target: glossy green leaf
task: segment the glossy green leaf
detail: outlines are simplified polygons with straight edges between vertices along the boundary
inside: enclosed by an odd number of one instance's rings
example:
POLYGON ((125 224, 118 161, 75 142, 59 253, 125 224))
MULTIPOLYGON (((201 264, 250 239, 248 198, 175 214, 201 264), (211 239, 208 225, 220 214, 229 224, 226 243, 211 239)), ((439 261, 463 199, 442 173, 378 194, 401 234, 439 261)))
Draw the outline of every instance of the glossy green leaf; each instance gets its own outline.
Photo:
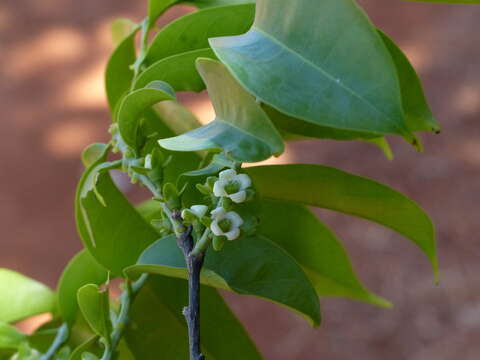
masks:
POLYGON ((316 216, 304 206, 295 204, 275 201, 262 201, 262 208, 261 218, 257 232, 270 239, 290 254, 302 267, 313 284, 319 296, 329 296, 346 297, 363 301, 380 306, 389 307, 390 303, 366 290, 358 280, 353 270, 348 257, 343 247, 331 230, 318 220, 316 216))
POLYGON ((121 44, 123 40, 124 40, 132 33, 137 25, 129 19, 125 18, 120 18, 114 20, 111 25, 111 29, 112 39, 114 46, 116 47, 121 44))
POLYGON ((211 39, 210 43, 218 57, 227 66, 246 89, 262 101, 287 114, 315 124, 341 129, 380 134, 390 133, 402 135, 413 141, 404 120, 399 85, 392 60, 380 37, 366 15, 353 0, 324 0, 320 2, 313 0, 258 0, 255 23, 249 32, 244 35, 211 39))
MULTIPOLYGON (((187 284, 184 280, 157 276, 149 279, 135 300, 131 313, 132 322, 125 335, 130 348, 136 359, 149 360, 188 359, 188 343, 186 323, 182 314, 183 307, 188 303, 187 284)), ((247 333, 216 290, 206 287, 201 287, 201 332, 202 350, 207 359, 256 360, 262 359, 247 333)))
MULTIPOLYGON (((247 295, 252 295, 266 299, 285 306, 304 316, 311 324, 318 326, 320 322, 320 315, 318 298, 311 284, 305 274, 292 257, 265 237, 259 236, 246 238, 240 240, 227 243, 221 252, 217 252, 211 249, 207 252, 201 280, 203 284, 247 295)), ((172 277, 187 278, 184 258, 176 243, 176 239, 172 236, 156 242, 145 251, 139 259, 138 264, 126 269, 126 273, 130 276, 146 273, 153 273, 172 277)))
POLYGON ((87 284, 95 284, 99 285, 105 282, 108 277, 108 272, 104 267, 100 266, 88 251, 84 249, 74 256, 65 269, 59 281, 58 290, 58 301, 60 314, 63 320, 71 326, 77 317, 78 308, 77 295, 78 289, 87 284))
POLYGON ((81 311, 86 320, 94 332, 104 338, 109 338, 112 328, 110 317, 109 294, 108 289, 100 289, 96 284, 86 284, 78 290, 77 297, 78 304, 81 311))
POLYGON ((134 149, 138 149, 137 137, 137 133, 141 117, 144 111, 150 107, 162 101, 171 100, 175 100, 176 99, 174 91, 168 84, 162 81, 155 81, 142 88, 131 92, 122 100, 117 115, 117 120, 119 127, 120 134, 127 145, 134 149))
POLYGON ((81 155, 82 162, 85 168, 87 168, 94 164, 105 152, 107 148, 108 144, 99 143, 95 143, 86 147, 83 151, 81 155))
POLYGON ((253 97, 240 87, 222 64, 214 60, 206 59, 198 59, 198 69, 207 86, 216 114, 216 119, 207 125, 182 135, 172 138, 160 140, 159 144, 164 148, 175 151, 193 151, 211 149, 223 150, 240 162, 254 162, 266 159, 273 155, 278 155, 283 152, 284 148, 281 136, 253 97))
POLYGON ((90 338, 76 348, 75 348, 70 357, 69 360, 82 360, 82 354, 85 352, 91 352, 93 346, 94 348, 99 339, 99 335, 95 335, 90 338))
POLYGON ((395 64, 400 84, 403 108, 407 125, 411 131, 432 131, 436 132, 440 131, 440 127, 434 118, 431 110, 428 104, 418 75, 406 56, 398 46, 384 33, 380 30, 378 30, 395 64))
POLYGON ((99 175, 99 169, 106 166, 101 162, 105 159, 100 159, 97 163, 85 171, 78 185, 76 197, 76 214, 77 228, 83 243, 95 260, 116 275, 120 275, 125 267, 134 264, 144 249, 158 238, 156 231, 137 213, 135 209, 114 184, 109 174, 104 172, 99 175), (104 206, 92 188, 92 178, 96 180, 96 190, 101 196, 105 204, 104 206))
POLYGON ((158 17, 162 15, 167 9, 179 1, 180 0, 149 0, 148 3, 148 20, 150 25, 154 25, 158 17))
POLYGON ((107 98, 111 112, 113 113, 117 104, 122 97, 130 88, 134 75, 133 70, 129 67, 136 61, 135 36, 138 30, 137 26, 117 47, 111 56, 108 62, 105 74, 105 87, 107 98))
POLYGON ((162 59, 154 63, 138 76, 134 86, 137 89, 142 88, 152 81, 159 80, 167 82, 177 91, 193 91, 198 92, 205 89, 205 85, 197 71, 195 63, 197 58, 203 57, 215 59, 216 57, 210 48, 204 48, 173 55, 162 59))
POLYGON ((179 18, 162 28, 153 40, 147 52, 145 60, 145 64, 150 65, 155 62, 164 58, 177 54, 209 47, 208 39, 212 37, 240 34, 248 30, 253 21, 255 9, 254 4, 245 4, 241 5, 236 5, 211 8, 197 11, 179 18))
POLYGON ((412 241, 427 255, 433 266, 436 276, 438 270, 434 227, 430 218, 416 203, 404 195, 388 187, 370 179, 347 173, 334 168, 318 165, 295 164, 291 165, 258 166, 244 169, 251 176, 257 190, 262 197, 269 199, 296 202, 333 210, 367 219, 392 229, 403 235, 412 241))
POLYGON ((55 302, 55 295, 48 287, 32 279, 11 270, 0 268, 0 321, 8 323, 18 321, 31 316, 43 313, 47 313, 53 310, 55 302))
POLYGON ((27 335, 21 332, 14 327, 4 322, 0 322, 0 352, 3 352, 5 350, 14 350, 18 348, 20 344, 27 340, 27 335))

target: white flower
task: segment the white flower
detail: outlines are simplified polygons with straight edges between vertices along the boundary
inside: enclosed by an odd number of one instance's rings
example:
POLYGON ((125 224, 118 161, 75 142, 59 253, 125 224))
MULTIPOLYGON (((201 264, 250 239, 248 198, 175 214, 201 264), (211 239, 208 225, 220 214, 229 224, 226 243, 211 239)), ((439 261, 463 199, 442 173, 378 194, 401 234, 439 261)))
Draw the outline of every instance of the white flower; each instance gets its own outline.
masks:
MULTIPOLYGON (((205 215, 208 209, 209 208, 205 205, 192 205, 189 210, 193 213, 196 217, 201 218, 205 215)), ((182 214, 182 218, 185 218, 186 214, 186 210, 183 210, 181 216, 182 214)))
POLYGON ((240 227, 243 223, 242 219, 236 212, 232 211, 226 212, 221 206, 211 212, 212 217, 213 221, 212 222, 210 228, 214 235, 219 236, 225 236, 229 240, 234 240, 239 237, 240 233, 240 227))
POLYGON ((249 176, 245 174, 238 174, 234 169, 229 169, 223 171, 219 173, 219 180, 216 181, 213 188, 214 195, 218 197, 226 197, 230 198, 233 202, 237 203, 241 203, 245 201, 247 196, 246 189, 251 186, 251 180, 249 176))

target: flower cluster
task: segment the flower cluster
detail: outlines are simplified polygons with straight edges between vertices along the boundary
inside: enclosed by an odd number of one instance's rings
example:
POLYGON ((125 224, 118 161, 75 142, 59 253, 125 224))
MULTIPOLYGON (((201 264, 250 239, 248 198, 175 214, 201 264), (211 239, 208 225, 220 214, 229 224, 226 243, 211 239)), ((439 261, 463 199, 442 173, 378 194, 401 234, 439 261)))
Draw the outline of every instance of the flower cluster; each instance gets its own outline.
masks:
POLYGON ((245 223, 240 215, 231 209, 237 204, 243 203, 249 199, 253 193, 251 188, 252 183, 250 177, 245 174, 239 174, 233 169, 228 169, 220 172, 218 178, 210 178, 206 185, 202 185, 201 188, 206 188, 208 192, 212 195, 212 201, 214 208, 210 213, 210 217, 204 218, 208 211, 208 206, 204 205, 195 205, 190 208, 183 211, 182 216, 183 220, 191 221, 195 219, 200 219, 205 225, 209 227, 212 233, 216 237, 223 237, 229 240, 235 240, 240 236, 241 230, 241 226, 245 223))

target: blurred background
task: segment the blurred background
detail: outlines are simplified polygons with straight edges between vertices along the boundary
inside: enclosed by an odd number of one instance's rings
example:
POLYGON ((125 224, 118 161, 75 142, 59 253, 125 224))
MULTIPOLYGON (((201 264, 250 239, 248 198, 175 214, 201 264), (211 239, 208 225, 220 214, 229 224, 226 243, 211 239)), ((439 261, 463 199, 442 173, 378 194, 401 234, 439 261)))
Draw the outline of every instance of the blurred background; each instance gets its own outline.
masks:
MULTIPOLYGON (((413 197, 431 214, 437 226, 441 269, 441 284, 435 287, 428 263, 412 244, 388 230, 367 222, 324 211, 318 213, 341 237, 362 280, 373 290, 395 303, 395 309, 386 310, 347 300, 323 299, 323 327, 319 330, 310 329, 304 321, 287 311, 258 300, 227 294, 228 301, 247 327, 267 359, 286 360, 298 359, 307 360, 381 359, 398 360, 476 360, 480 358, 480 263, 479 259, 480 147, 480 6, 411 3, 394 0, 365 0, 361 2, 377 25, 393 37, 407 54, 419 72, 432 107, 443 128, 441 135, 424 135, 425 152, 420 154, 401 141, 392 141, 396 159, 389 163, 376 148, 367 144, 326 141, 310 141, 293 144, 278 162, 302 162, 327 164, 379 180, 413 197)), ((76 183, 82 171, 79 154, 87 144, 107 140, 107 130, 110 120, 103 89, 103 71, 111 49, 109 25, 115 17, 129 17, 138 22, 146 12, 146 1, 108 0, 48 0, 36 1, 0 0, 0 112, 1 116, 0 149, 0 267, 12 268, 55 287, 57 279, 68 260, 81 246, 75 230, 73 211, 73 199, 76 183)), ((212 120, 212 110, 204 95, 182 97, 203 121, 212 120)), ((179 6, 164 16, 163 23, 191 9, 179 6)), ((28 330, 35 324, 24 322, 23 327, 28 330)))

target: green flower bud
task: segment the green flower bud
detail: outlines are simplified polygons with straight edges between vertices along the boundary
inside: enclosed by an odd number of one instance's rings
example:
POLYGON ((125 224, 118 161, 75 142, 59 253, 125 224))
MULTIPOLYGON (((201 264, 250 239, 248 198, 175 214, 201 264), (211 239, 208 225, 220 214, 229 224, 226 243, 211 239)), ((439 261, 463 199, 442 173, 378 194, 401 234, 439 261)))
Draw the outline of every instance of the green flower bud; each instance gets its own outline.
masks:
POLYGON ((189 209, 184 209, 181 214, 182 218, 186 223, 190 223, 190 224, 196 221, 197 220, 197 216, 189 209))
POLYGON ((163 194, 165 201, 167 205, 170 209, 178 209, 181 207, 181 203, 179 198, 177 189, 174 184, 170 183, 166 183, 163 187, 163 194))
POLYGON ((226 240, 226 237, 224 236, 214 236, 213 239, 212 244, 215 251, 219 251, 222 250, 226 240))
POLYGON ((211 189, 213 189, 215 183, 218 179, 217 177, 211 176, 212 177, 208 177, 206 181, 206 185, 211 189))
POLYGON ((201 184, 196 184, 196 187, 199 192, 205 195, 210 195, 212 192, 211 188, 208 187, 208 186, 201 184))
POLYGON ((211 223, 212 223, 212 219, 209 217, 205 216, 201 218, 200 221, 205 227, 210 227, 211 223))

